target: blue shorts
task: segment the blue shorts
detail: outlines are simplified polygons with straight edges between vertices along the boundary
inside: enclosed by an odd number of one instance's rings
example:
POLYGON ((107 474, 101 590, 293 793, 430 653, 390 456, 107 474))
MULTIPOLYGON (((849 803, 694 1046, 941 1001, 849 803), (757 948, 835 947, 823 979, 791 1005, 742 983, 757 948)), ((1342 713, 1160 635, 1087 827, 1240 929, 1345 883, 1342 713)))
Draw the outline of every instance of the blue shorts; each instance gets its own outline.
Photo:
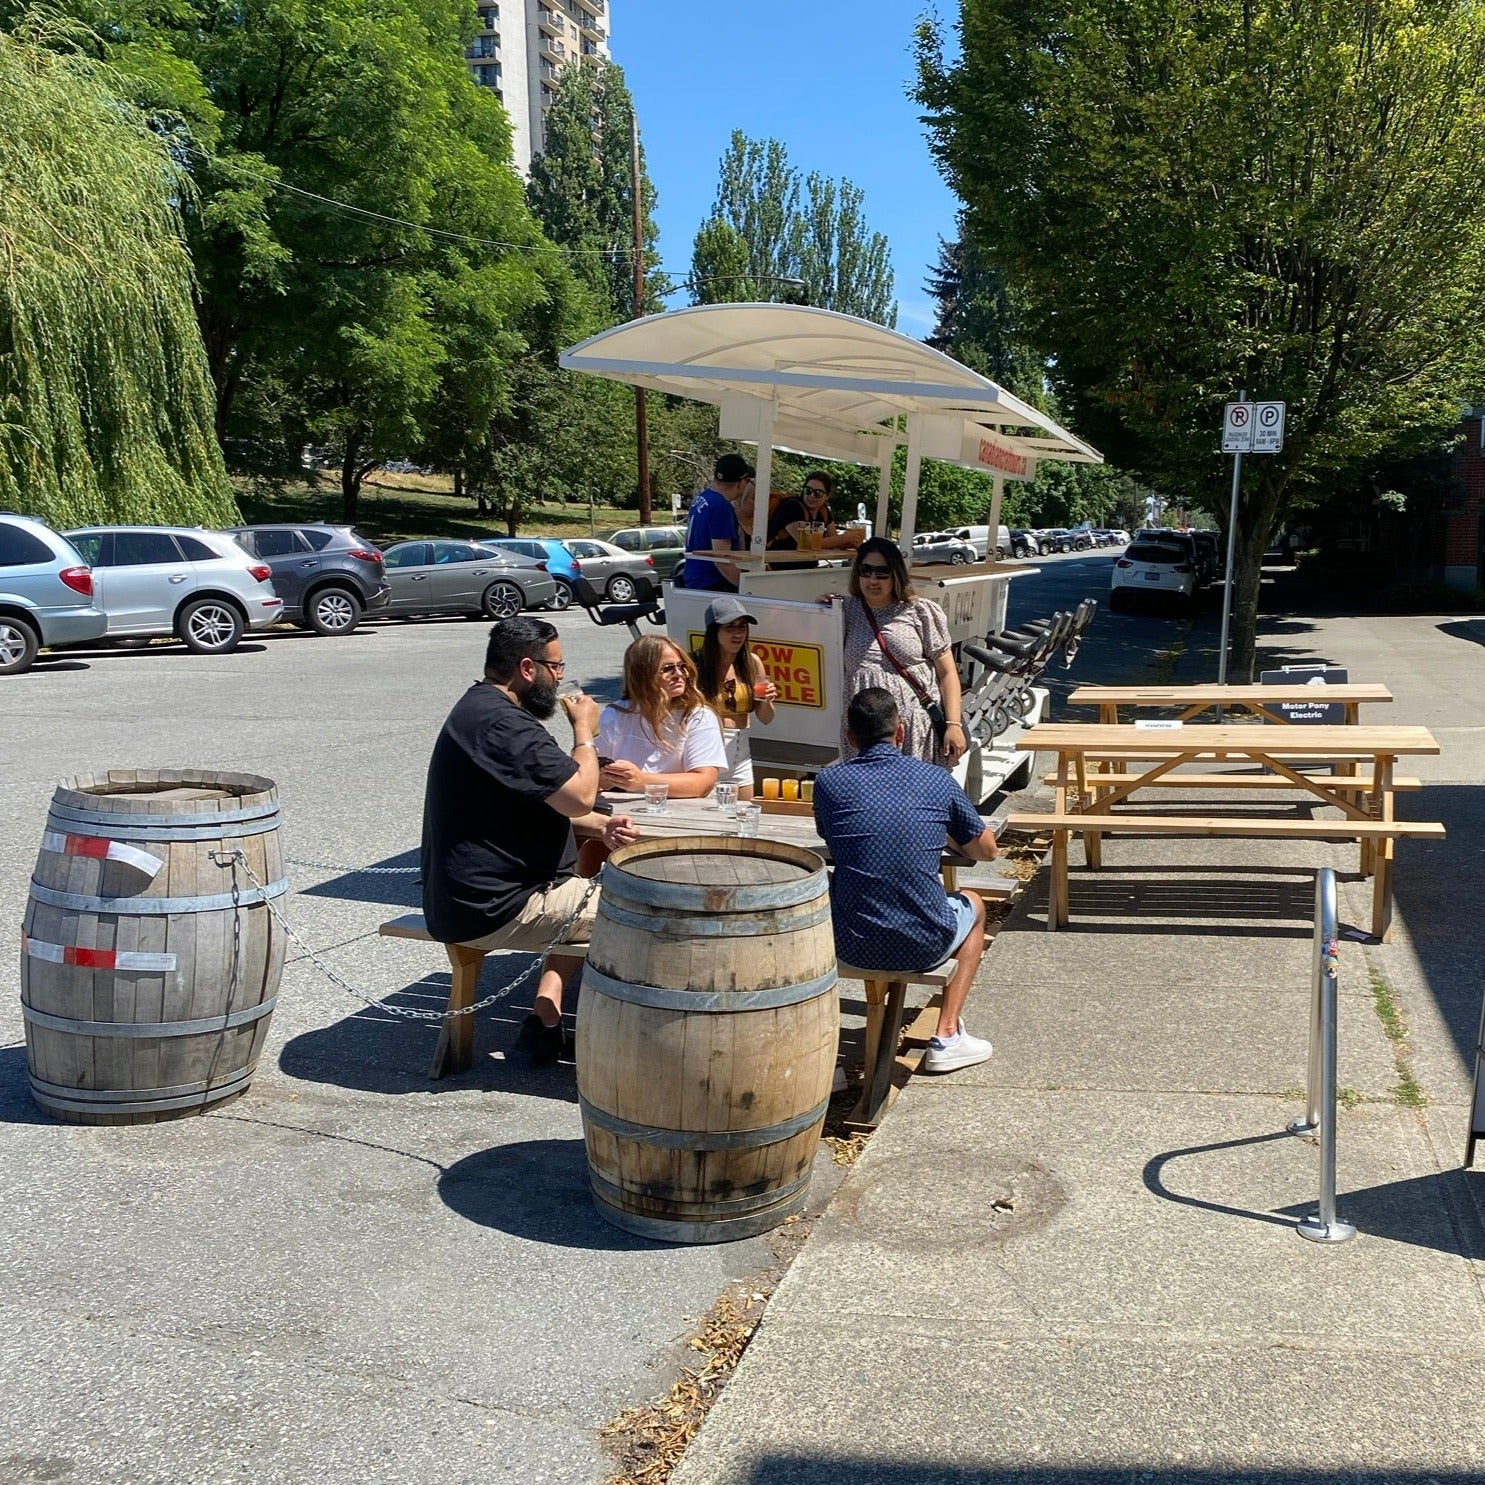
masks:
POLYGON ((955 957, 974 925, 975 911, 971 900, 962 893, 956 892, 948 895, 947 901, 955 916, 955 935, 951 946, 945 958, 955 957))

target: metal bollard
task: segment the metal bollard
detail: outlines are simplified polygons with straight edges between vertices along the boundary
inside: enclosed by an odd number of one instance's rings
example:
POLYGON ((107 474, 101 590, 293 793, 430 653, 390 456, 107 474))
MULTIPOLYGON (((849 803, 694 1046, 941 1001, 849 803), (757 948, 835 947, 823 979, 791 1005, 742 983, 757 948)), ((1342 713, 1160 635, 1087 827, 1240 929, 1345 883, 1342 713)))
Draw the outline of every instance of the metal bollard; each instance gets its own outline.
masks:
POLYGON ((1295 1229, 1300 1236, 1314 1242, 1342 1242, 1356 1236, 1355 1226, 1336 1218, 1336 1120, 1338 972, 1338 924, 1335 871, 1325 867, 1317 874, 1315 900, 1315 933, 1313 963, 1313 988, 1308 1059, 1306 1116, 1287 1125, 1289 1132, 1300 1136, 1319 1132, 1321 1162, 1319 1208, 1316 1216, 1302 1219, 1295 1229))

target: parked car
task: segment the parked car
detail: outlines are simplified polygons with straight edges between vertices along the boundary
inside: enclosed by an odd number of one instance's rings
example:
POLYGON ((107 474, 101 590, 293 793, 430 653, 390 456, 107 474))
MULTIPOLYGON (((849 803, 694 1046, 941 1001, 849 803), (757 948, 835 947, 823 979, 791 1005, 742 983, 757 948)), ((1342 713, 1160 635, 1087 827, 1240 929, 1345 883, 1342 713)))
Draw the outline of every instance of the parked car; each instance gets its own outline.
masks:
POLYGON ((348 634, 356 628, 363 614, 385 609, 390 597, 380 549, 349 526, 285 523, 236 527, 227 532, 250 554, 269 565, 275 592, 283 601, 283 619, 327 637, 348 634))
POLYGON ((632 602, 638 593, 635 579, 642 576, 658 588, 659 580, 653 556, 626 551, 615 544, 593 539, 568 539, 563 544, 575 560, 579 576, 587 580, 596 592, 615 602, 632 602))
POLYGON ((101 638, 107 630, 107 617, 93 601, 93 575, 75 547, 40 520, 0 512, 0 675, 21 673, 31 667, 40 648, 58 645, 85 643, 101 638))
POLYGON ((106 638, 145 638, 172 635, 197 654, 224 654, 236 649, 246 631, 266 628, 282 620, 283 604, 272 587, 270 567, 250 556, 230 535, 205 529, 158 526, 109 526, 84 528, 64 533, 92 569, 94 600, 107 616, 106 638))
POLYGON ((1123 609, 1134 594, 1158 595, 1187 604, 1194 602, 1198 577, 1195 559, 1187 546, 1162 539, 1139 539, 1116 560, 1111 577, 1110 608, 1123 609))
POLYGON ((1217 568, 1211 560, 1216 552, 1206 552, 1197 532, 1167 528, 1146 528, 1137 534, 1136 541, 1143 542, 1154 541, 1178 547, 1188 555, 1195 568, 1198 584, 1203 585, 1215 579, 1217 568))
POLYGON ((1043 528, 1036 533, 1042 552, 1064 553, 1074 550, 1074 534, 1066 528, 1043 528))
POLYGON ((493 536, 476 538, 482 546, 516 553, 545 564, 547 570, 556 582, 556 590, 547 607, 561 611, 570 606, 574 600, 573 584, 578 574, 576 560, 560 540, 551 538, 493 536))
POLYGON ((391 592, 386 613, 404 615, 445 612, 497 619, 512 618, 524 609, 554 604, 558 584, 541 562, 524 555, 472 542, 445 539, 396 543, 382 553, 391 592))
POLYGON ((1012 555, 1019 558, 1039 555, 1042 549, 1034 532, 1026 529, 1014 528, 1009 531, 1012 555))
MULTIPOLYGON (((950 534, 974 547, 978 560, 983 560, 991 555, 990 529, 989 525, 972 525, 959 528, 950 534)), ((997 560, 1002 559, 1011 552, 1011 539, 1009 529, 1003 524, 997 527, 998 532, 993 553, 997 560)))
POLYGON ((917 563, 944 563, 952 565, 969 565, 979 561, 979 555, 974 546, 949 532, 931 532, 915 535, 913 543, 913 560, 917 563))
POLYGON ((684 556, 685 528, 673 526, 628 527, 613 533, 606 540, 627 552, 644 554, 653 559, 655 572, 661 580, 672 580, 675 569, 684 556))
POLYGON ((1219 533, 1214 530, 1200 529, 1190 533, 1195 541, 1203 572, 1203 580, 1211 584, 1221 580, 1225 569, 1225 554, 1219 533))

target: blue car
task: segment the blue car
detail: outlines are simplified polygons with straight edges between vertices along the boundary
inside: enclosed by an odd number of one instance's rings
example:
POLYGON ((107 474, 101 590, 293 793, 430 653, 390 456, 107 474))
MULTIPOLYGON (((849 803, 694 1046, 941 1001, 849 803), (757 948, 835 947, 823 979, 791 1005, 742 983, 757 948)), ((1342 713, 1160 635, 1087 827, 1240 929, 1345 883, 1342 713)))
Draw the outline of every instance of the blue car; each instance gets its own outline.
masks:
POLYGON ((537 560, 545 564, 547 570, 556 582, 556 596, 545 605, 552 610, 566 610, 574 600, 574 584, 579 574, 578 562, 560 540, 552 538, 493 536, 478 538, 480 545, 508 550, 537 560))

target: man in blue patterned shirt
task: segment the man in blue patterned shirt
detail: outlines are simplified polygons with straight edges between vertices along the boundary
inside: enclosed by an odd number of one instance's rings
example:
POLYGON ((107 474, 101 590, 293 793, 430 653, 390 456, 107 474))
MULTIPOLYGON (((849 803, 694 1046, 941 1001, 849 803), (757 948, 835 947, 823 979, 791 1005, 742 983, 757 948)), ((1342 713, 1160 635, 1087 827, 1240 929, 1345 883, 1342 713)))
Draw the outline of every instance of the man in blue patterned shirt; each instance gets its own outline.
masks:
POLYGON ((834 860, 831 900, 836 950, 840 960, 865 970, 920 972, 955 957, 958 967, 944 991, 937 1030, 922 1061, 923 1071, 941 1073, 984 1062, 992 1055, 991 1043, 966 1032, 960 1014, 984 951, 984 904, 974 892, 944 893, 939 864, 948 838, 970 860, 990 861, 998 855, 994 834, 948 771, 901 753, 904 729, 897 705, 888 690, 873 687, 859 692, 849 703, 845 724, 858 754, 821 772, 814 785, 815 823, 834 860))

